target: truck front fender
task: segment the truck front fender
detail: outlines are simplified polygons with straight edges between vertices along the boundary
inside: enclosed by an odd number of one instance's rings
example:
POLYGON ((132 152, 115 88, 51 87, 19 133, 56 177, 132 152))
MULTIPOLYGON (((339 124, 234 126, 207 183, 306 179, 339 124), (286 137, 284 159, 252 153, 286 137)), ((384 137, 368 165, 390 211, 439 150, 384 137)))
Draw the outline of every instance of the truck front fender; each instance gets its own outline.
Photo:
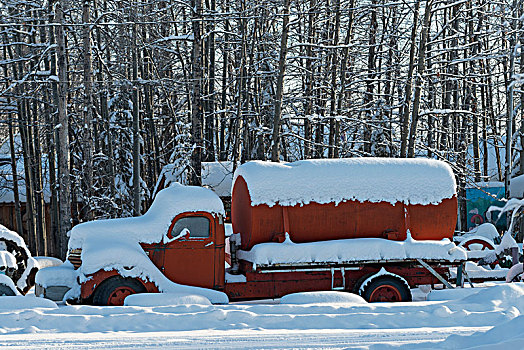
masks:
MULTIPOLYGON (((108 270, 110 271, 103 270, 99 270, 93 274, 86 276, 87 280, 81 284, 81 299, 83 303, 91 303, 92 297, 94 292, 99 285, 104 281, 109 278, 120 274, 115 270, 108 270)), ((149 281, 147 282, 140 278, 136 278, 136 280, 143 284, 146 289, 148 293, 155 293, 159 292, 158 287, 153 283, 149 281)))

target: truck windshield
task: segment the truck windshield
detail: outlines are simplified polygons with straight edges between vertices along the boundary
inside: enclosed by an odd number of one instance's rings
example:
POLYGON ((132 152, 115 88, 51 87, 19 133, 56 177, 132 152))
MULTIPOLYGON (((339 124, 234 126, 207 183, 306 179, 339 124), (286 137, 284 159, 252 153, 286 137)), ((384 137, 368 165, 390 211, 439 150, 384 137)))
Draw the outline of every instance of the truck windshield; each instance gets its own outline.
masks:
POLYGON ((210 223, 208 218, 200 216, 195 216, 193 217, 185 217, 178 220, 175 224, 171 233, 172 237, 177 237, 184 229, 188 229, 190 233, 189 238, 206 238, 210 236, 210 223))

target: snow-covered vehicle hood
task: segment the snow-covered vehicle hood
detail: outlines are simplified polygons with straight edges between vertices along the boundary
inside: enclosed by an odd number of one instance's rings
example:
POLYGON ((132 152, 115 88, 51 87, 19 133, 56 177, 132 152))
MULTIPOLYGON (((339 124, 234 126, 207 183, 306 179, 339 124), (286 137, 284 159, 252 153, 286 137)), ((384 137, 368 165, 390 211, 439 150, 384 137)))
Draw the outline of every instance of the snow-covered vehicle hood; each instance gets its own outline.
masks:
POLYGON ((132 277, 153 282, 162 292, 182 292, 205 295, 214 303, 228 303, 227 296, 221 292, 201 288, 178 285, 167 279, 159 269, 153 264, 140 245, 142 243, 159 243, 168 231, 173 219, 178 215, 187 212, 205 212, 215 215, 224 215, 224 207, 219 197, 209 189, 191 186, 183 186, 176 183, 171 186, 159 192, 149 210, 143 215, 139 217, 92 221, 75 226, 71 231, 69 243, 69 251, 78 254, 81 248, 81 265, 79 269, 80 282, 84 281, 90 275, 102 270, 115 270, 124 277, 132 277))

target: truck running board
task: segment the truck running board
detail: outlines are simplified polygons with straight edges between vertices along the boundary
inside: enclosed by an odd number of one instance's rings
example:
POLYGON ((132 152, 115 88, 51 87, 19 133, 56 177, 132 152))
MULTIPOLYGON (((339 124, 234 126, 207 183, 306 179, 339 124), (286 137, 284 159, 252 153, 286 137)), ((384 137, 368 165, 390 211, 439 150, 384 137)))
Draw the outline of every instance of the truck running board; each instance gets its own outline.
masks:
POLYGON ((450 289, 454 289, 454 287, 447 281, 435 270, 429 265, 421 259, 417 259, 419 258, 415 259, 434 276, 440 281, 448 288, 450 289))

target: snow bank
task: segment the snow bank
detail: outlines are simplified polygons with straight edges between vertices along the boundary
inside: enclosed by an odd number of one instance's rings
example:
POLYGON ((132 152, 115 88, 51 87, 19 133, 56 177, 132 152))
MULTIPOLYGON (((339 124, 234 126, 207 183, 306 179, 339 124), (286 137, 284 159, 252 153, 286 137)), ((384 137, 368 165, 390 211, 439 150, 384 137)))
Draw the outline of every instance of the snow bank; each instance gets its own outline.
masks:
POLYGON ((138 306, 145 307, 179 305, 211 305, 211 302, 206 298, 201 295, 178 293, 143 293, 139 294, 135 294, 125 297, 124 306, 138 306))
POLYGON ((524 312, 524 283, 520 282, 514 283, 502 283, 493 287, 487 288, 480 288, 479 292, 466 296, 459 301, 464 304, 471 304, 492 305, 498 308, 508 309, 511 307, 517 308, 520 312, 524 312))
POLYGON ((5 312, 8 310, 28 309, 41 308, 52 309, 56 309, 59 307, 52 301, 47 299, 39 298, 32 296, 0 296, 0 313, 5 312))
POLYGON ((78 270, 75 270, 72 264, 68 261, 59 266, 53 266, 44 268, 38 271, 37 275, 36 273, 35 283, 40 285, 45 288, 49 286, 63 286, 71 288, 76 284, 77 284, 76 280, 78 276, 78 270))
MULTIPOLYGON (((20 295, 20 293, 17 289, 14 283, 11 278, 3 274, 0 274, 0 284, 6 285, 8 287, 17 295, 20 295)), ((1 303, 0 306, 1 308, 1 303)))
POLYGON ((486 288, 454 288, 456 289, 451 289, 431 290, 426 297, 426 301, 440 301, 459 300, 479 292, 486 288))
POLYGON ((495 238, 500 237, 500 235, 495 226, 491 223, 484 223, 469 231, 468 234, 467 234, 462 237, 468 237, 470 233, 471 234, 477 236, 481 236, 491 240, 492 242, 495 238))
POLYGON ((379 261, 413 259, 454 261, 467 260, 467 255, 465 249, 458 247, 447 239, 439 241, 417 241, 410 238, 404 241, 395 241, 377 238, 362 238, 301 243, 294 243, 286 233, 286 240, 281 243, 263 243, 255 245, 250 251, 238 251, 239 259, 248 261, 258 265, 312 263, 341 263, 361 261, 379 261))
MULTIPOLYGON (((222 332, 248 331, 250 335, 266 330, 279 330, 282 340, 280 347, 286 347, 285 337, 291 329, 303 333, 306 337, 300 349, 308 345, 307 333, 313 334, 317 329, 336 334, 342 330, 358 330, 358 338, 348 339, 344 348, 349 347, 357 341, 362 345, 369 339, 361 338, 369 332, 376 332, 384 344, 391 340, 391 330, 398 330, 407 334, 422 331, 429 333, 451 326, 455 332, 464 332, 465 328, 491 327, 516 318, 524 311, 524 283, 500 284, 483 290, 469 289, 474 295, 455 300, 407 303, 327 304, 258 304, 204 305, 138 306, 123 307, 63 306, 58 309, 25 310, 21 312, 0 312, 0 342, 6 334, 44 332, 55 334, 74 333, 72 337, 98 336, 94 334, 85 334, 92 332, 156 332, 200 331, 202 335, 211 331, 222 332)), ((413 348, 427 348, 440 349, 444 348, 463 349, 463 346, 445 346, 441 343, 432 343, 421 347, 420 338, 411 337, 413 348)), ((212 336, 204 347, 216 346, 217 338, 212 336)), ((236 347, 245 347, 244 343, 237 343, 236 347)), ((136 347, 143 347, 143 343, 136 342, 136 347)))
POLYGON ((81 282, 85 281, 87 275, 92 274, 100 270, 116 270, 124 277, 132 277, 155 283, 161 292, 197 294, 202 295, 209 299, 214 303, 228 303, 228 298, 224 293, 208 289, 176 284, 165 277, 151 261, 142 248, 139 243, 157 243, 162 241, 167 233, 173 219, 180 213, 202 211, 214 214, 224 214, 223 204, 219 197, 210 190, 200 187, 184 186, 175 184, 158 193, 151 207, 145 215, 139 217, 94 221, 78 225, 72 229, 69 244, 69 249, 81 249, 82 264, 80 268, 81 282))
POLYGON ((63 261, 57 258, 44 256, 35 256, 37 257, 33 257, 38 263, 39 267, 42 269, 48 267, 60 266, 64 263, 63 261))
POLYGON ((456 193, 455 178, 451 169, 447 164, 440 161, 429 159, 356 158, 348 159, 332 159, 304 160, 291 163, 281 163, 254 161, 243 164, 235 172, 233 184, 240 175, 246 181, 253 206, 264 204, 271 206, 278 204, 285 206, 303 205, 312 202, 323 204, 333 202, 338 203, 350 200, 376 202, 382 202, 414 204, 438 204, 444 199, 453 197, 456 193))
POLYGON ((281 298, 280 304, 337 304, 341 303, 346 304, 354 304, 358 305, 367 304, 366 300, 360 296, 352 293, 332 291, 323 291, 319 292, 313 292, 295 293, 287 295, 281 298))

